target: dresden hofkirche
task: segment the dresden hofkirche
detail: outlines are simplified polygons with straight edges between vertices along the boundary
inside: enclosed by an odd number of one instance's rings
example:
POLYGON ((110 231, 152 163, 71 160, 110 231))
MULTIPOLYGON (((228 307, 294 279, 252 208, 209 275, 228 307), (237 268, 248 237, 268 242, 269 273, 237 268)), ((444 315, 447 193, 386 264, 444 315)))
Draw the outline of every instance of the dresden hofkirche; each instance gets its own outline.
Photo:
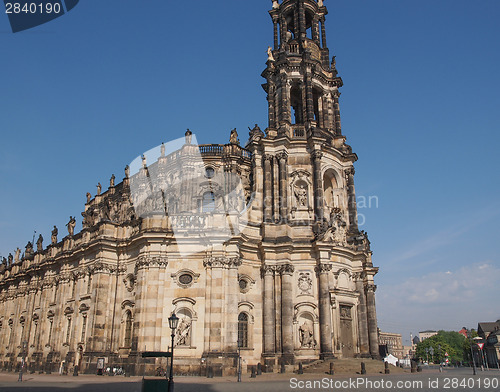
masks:
POLYGON ((368 234, 358 229, 353 164, 357 159, 340 128, 339 89, 343 83, 327 46, 325 20, 327 9, 321 0, 275 0, 269 12, 274 30, 273 46, 268 48, 266 67, 262 74, 268 103, 268 128, 251 127, 247 143, 241 144, 236 130, 231 131, 229 144, 198 144, 189 129, 177 144, 166 143, 146 153, 126 167, 123 180, 118 183, 113 175, 106 190, 99 184, 94 195, 88 194, 82 218, 82 231, 75 232, 76 218, 71 216, 66 228, 53 227, 51 239, 29 242, 23 253, 18 247, 0 266, 0 368, 10 370, 18 369, 24 356, 29 370, 55 372, 76 367, 83 373, 96 373, 98 366, 122 367, 132 374, 152 373, 160 364, 159 360, 141 358, 144 351, 169 351, 172 342, 168 319, 174 312, 180 319, 174 338, 175 352, 174 369, 177 374, 204 374, 210 365, 216 374, 234 374, 240 352, 244 370, 260 362, 266 372, 277 371, 283 362, 289 369, 296 364, 321 359, 378 356, 378 344, 374 276, 379 269, 372 264, 368 234))

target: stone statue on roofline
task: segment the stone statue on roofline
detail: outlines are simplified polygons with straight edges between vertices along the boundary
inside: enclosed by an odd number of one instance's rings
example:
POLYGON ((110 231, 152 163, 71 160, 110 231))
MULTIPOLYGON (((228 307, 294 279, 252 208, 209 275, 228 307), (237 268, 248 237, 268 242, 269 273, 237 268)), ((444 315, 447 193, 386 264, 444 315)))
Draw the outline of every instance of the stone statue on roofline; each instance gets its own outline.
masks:
POLYGON ((25 257, 30 257, 33 253, 33 245, 29 240, 25 248, 25 257))
POLYGON ((190 145, 192 140, 192 131, 191 133, 190 129, 187 129, 186 133, 185 134, 185 144, 186 144, 190 145))
POLYGON ((269 45, 267 51, 268 57, 268 61, 275 61, 272 51, 272 49, 269 45))
POLYGON ((57 239, 58 231, 57 227, 54 224, 54 228, 51 233, 51 242, 53 245, 57 243, 57 239))
POLYGON ((21 251, 20 248, 17 248, 15 252, 14 258, 14 262, 19 262, 20 260, 21 251))
POLYGON ((41 234, 39 236, 36 245, 37 243, 37 251, 39 252, 43 251, 43 238, 41 234))
POLYGON ((69 235, 72 236, 74 235, 74 229, 76 225, 76 221, 75 217, 70 216, 70 220, 69 221, 66 225, 68 230, 69 235))
POLYGON ((239 144, 238 135, 236 129, 236 128, 232 130, 231 129, 230 140, 230 144, 239 144))

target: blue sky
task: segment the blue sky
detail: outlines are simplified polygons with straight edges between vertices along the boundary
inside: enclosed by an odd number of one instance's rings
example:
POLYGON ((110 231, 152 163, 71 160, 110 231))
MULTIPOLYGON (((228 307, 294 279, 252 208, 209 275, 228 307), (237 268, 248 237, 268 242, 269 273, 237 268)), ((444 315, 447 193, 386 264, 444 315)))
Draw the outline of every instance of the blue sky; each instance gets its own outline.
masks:
MULTIPOLYGON (((454 329, 500 318, 496 297, 500 268, 497 248, 500 211, 499 159, 497 151, 500 140, 498 123, 500 76, 499 71, 500 1, 443 0, 412 2, 396 0, 324 0, 329 12, 327 19, 327 41, 344 82, 341 99, 342 129, 359 158, 355 176, 357 196, 375 196, 379 203, 360 210, 372 243, 374 265, 379 266, 377 298, 379 325, 383 330, 408 334, 427 329, 454 329)), ((79 229, 87 191, 95 194, 98 181, 106 188, 112 173, 121 181, 124 166, 149 148, 182 136, 189 127, 201 143, 227 143, 231 129, 237 127, 242 141, 246 141, 248 126, 266 127, 267 107, 260 74, 265 66, 267 45, 272 44, 271 1, 236 1, 188 2, 157 0, 83 0, 70 13, 45 25, 12 35, 6 15, 0 16, 0 49, 2 54, 0 187, 0 255, 5 256, 19 246, 22 250, 36 229, 48 242, 53 224, 58 226, 62 235, 70 215, 77 216, 79 229)))

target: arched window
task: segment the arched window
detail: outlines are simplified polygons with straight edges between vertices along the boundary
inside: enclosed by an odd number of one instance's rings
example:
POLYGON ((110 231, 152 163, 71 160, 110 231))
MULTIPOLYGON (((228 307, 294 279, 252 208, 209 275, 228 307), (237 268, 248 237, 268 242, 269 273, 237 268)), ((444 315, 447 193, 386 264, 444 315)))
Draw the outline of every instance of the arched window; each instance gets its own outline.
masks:
POLYGON ((245 313, 240 313, 238 316, 238 347, 241 348, 248 348, 248 315, 245 313))
POLYGON ((128 348, 131 347, 132 337, 132 316, 130 311, 127 311, 125 317, 125 326, 124 343, 124 347, 128 348))
POLYGON ((326 206, 330 209, 336 207, 341 207, 339 197, 339 186, 337 182, 336 177, 333 170, 331 168, 325 172, 323 178, 324 198, 326 206))
POLYGON ((206 192, 203 194, 202 207, 202 212, 206 213, 211 212, 215 210, 215 196, 213 192, 206 192))

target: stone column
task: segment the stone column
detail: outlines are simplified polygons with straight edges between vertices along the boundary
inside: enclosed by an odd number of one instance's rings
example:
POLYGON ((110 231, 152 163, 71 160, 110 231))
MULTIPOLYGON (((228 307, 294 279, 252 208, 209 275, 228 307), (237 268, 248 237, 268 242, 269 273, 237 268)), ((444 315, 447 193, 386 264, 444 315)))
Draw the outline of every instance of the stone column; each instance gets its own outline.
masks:
POLYGON ((345 170, 346 180, 347 184, 348 202, 349 224, 349 232, 354 233, 358 232, 357 211, 355 192, 354 183, 354 178, 355 171, 353 167, 352 167, 345 170))
POLYGON ((238 268, 241 264, 241 260, 237 257, 227 259, 227 263, 228 271, 227 269, 226 293, 225 298, 226 302, 225 306, 226 322, 226 335, 224 352, 228 353, 237 353, 238 344, 238 302, 239 298, 238 279, 238 268))
POLYGON ((212 271, 207 262, 204 262, 205 270, 205 285, 206 287, 204 291, 205 297, 205 307, 204 330, 204 355, 208 355, 211 351, 210 336, 211 323, 211 319, 210 315, 212 314, 211 306, 212 276, 212 271))
POLYGON ((359 296, 358 312, 357 316, 358 320, 359 340, 359 344, 361 357, 370 357, 370 350, 368 328, 367 313, 366 298, 363 281, 362 274, 360 273, 355 273, 354 276, 356 287, 356 291, 358 292, 359 296))
POLYGON ((320 20, 321 22, 321 31, 322 43, 322 47, 323 49, 327 47, 326 36, 325 21, 325 17, 323 16, 322 15, 320 20))
POLYGON ((280 222, 286 222, 288 217, 287 198, 287 153, 284 151, 276 155, 279 163, 279 185, 280 189, 279 193, 280 199, 280 222))
POLYGON ((304 3, 303 1, 299 1, 298 4, 298 30, 297 28, 295 29, 299 31, 299 36, 302 41, 306 38, 306 18, 305 14, 304 3))
POLYGON ((112 297, 111 287, 113 287, 111 280, 111 274, 102 266, 96 266, 95 272, 95 286, 96 292, 94 310, 94 322, 92 334, 92 341, 91 346, 93 351, 100 352, 105 352, 109 350, 111 346, 108 342, 107 336, 109 331, 109 325, 111 322, 108 317, 109 309, 113 305, 109 302, 112 297))
POLYGON ((325 123, 325 127, 334 130, 335 128, 334 114, 334 110, 333 106, 334 106, 331 93, 327 93, 325 99, 325 114, 326 118, 325 123))
POLYGON ((274 163, 272 167, 272 176, 273 198, 273 222, 278 223, 280 220, 280 170, 278 156, 274 156, 274 163))
POLYGON ((294 364, 293 324, 293 279, 294 267, 290 264, 281 265, 281 277, 282 285, 281 283, 282 295, 281 294, 282 302, 281 312, 282 324, 281 333, 282 343, 282 360, 284 360, 286 364, 294 364))
POLYGON ((264 349, 263 351, 264 355, 274 355, 275 353, 274 308, 274 267, 266 264, 262 269, 262 274, 264 282, 264 292, 263 315, 263 331, 264 349))
POLYGON ((317 14, 316 16, 314 16, 311 29, 312 29, 312 39, 319 44, 319 22, 317 14))
POLYGON ((340 109, 339 104, 339 99, 340 93, 339 91, 335 91, 334 95, 333 93, 334 108, 335 124, 335 128, 336 134, 340 135, 341 133, 340 109))
POLYGON ((278 16, 273 16, 272 18, 273 22, 274 40, 274 50, 277 50, 278 48, 278 16))
POLYGON ((224 289, 223 280, 223 271, 222 266, 224 258, 222 257, 210 257, 204 260, 204 267, 211 272, 210 287, 210 296, 209 300, 210 312, 209 337, 209 342, 210 352, 221 354, 223 350, 222 343, 222 331, 223 293, 224 289))
POLYGON ((281 14, 279 22, 280 32, 280 42, 282 48, 286 40, 286 36, 287 28, 286 20, 281 14))
POLYGON ((279 112, 278 117, 281 123, 286 123, 291 124, 290 94, 290 88, 289 81, 286 74, 281 74, 280 76, 279 89, 280 99, 279 112))
POLYGON ((276 128, 277 126, 276 115, 276 108, 275 110, 276 104, 276 89, 275 85, 273 81, 269 79, 268 82, 268 92, 267 96, 268 104, 268 119, 269 127, 272 128, 276 128))
POLYGON ((314 114, 314 102, 312 86, 312 82, 310 74, 307 74, 305 78, 305 82, 306 104, 306 108, 307 118, 306 116, 307 121, 311 122, 315 121, 314 114))
POLYGON ((331 264, 322 263, 315 267, 319 282, 319 311, 320 333, 320 350, 321 348, 320 358, 325 359, 333 357, 332 344, 331 310, 331 303, 329 285, 329 273, 332 268, 331 264))
POLYGON ((321 95, 318 99, 318 115, 317 124, 319 128, 326 128, 325 125, 325 114, 323 109, 325 100, 323 95, 321 95))
POLYGON ((370 349, 370 353, 373 358, 377 358, 379 355, 378 337, 377 328, 377 323, 375 303, 375 294, 376 286, 372 283, 366 284, 367 309, 368 329, 369 333, 370 349))
POLYGON ((313 166, 314 184, 314 201, 316 220, 317 222, 321 222, 323 219, 323 190, 321 174, 321 160, 323 153, 317 150, 312 153, 313 166))
POLYGON ((263 155, 264 165, 264 196, 263 200, 264 214, 264 222, 272 222, 272 207, 273 203, 272 196, 272 164, 273 156, 267 154, 263 155))

